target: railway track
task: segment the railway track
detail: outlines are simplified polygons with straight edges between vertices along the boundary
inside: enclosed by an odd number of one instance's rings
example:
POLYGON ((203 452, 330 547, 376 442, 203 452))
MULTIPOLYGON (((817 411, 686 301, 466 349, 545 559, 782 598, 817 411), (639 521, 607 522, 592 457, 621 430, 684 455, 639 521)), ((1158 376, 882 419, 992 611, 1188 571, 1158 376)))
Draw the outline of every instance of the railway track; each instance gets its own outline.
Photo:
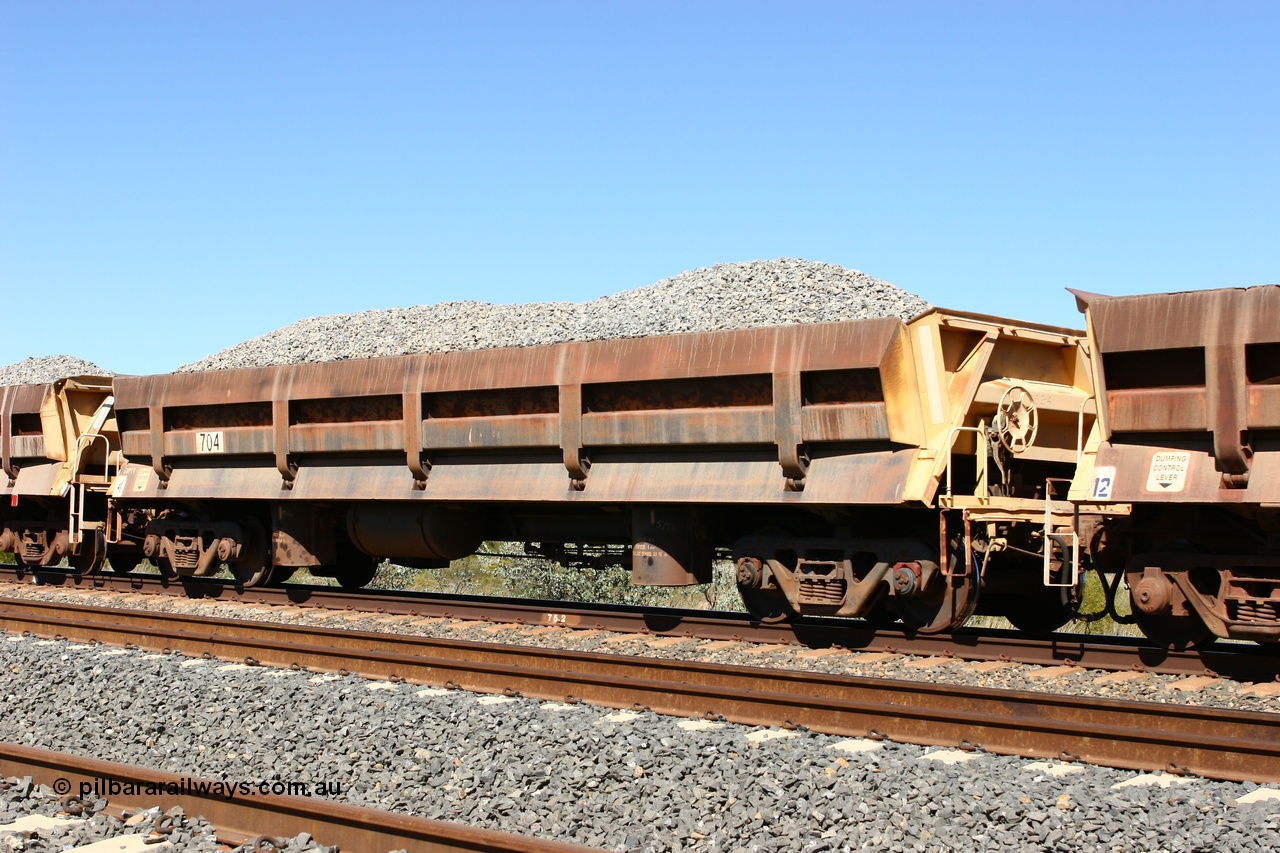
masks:
POLYGON ((333 802, 319 798, 269 794, 229 798, 221 792, 218 781, 25 746, 0 741, 0 776, 31 776, 35 783, 75 792, 94 788, 110 791, 110 810, 150 808, 162 800, 166 808, 180 805, 185 813, 203 817, 217 829, 220 842, 238 845, 256 838, 292 837, 306 831, 324 844, 352 853, 406 849, 418 851, 473 851, 477 853, 577 853, 591 849, 576 845, 333 802), (146 792, 162 789, 163 795, 146 792))
POLYGON ((0 598, 0 627, 7 631, 128 646, 272 666, 353 672, 363 676, 622 708, 642 706, 662 714, 717 718, 754 725, 778 726, 1033 757, 1062 757, 1115 767, 1145 770, 1164 769, 1224 780, 1280 780, 1280 716, 1264 713, 921 683, 439 639, 0 598))
POLYGON ((859 621, 801 617, 792 622, 763 624, 744 613, 564 602, 380 590, 347 591, 332 587, 293 585, 247 589, 228 582, 208 581, 184 583, 150 575, 110 575, 77 576, 59 572, 39 572, 8 566, 0 567, 0 583, 16 584, 33 582, 77 589, 394 615, 407 615, 527 625, 541 625, 703 639, 803 645, 814 649, 835 646, 858 651, 953 657, 975 661, 1009 661, 1039 666, 1074 665, 1109 671, 1138 670, 1167 675, 1217 675, 1241 681, 1266 682, 1280 679, 1280 656, 1260 645, 1219 641, 1189 650, 1162 649, 1139 637, 1098 636, 1060 633, 1044 639, 996 629, 967 629, 949 634, 925 635, 890 627, 873 627, 859 621))

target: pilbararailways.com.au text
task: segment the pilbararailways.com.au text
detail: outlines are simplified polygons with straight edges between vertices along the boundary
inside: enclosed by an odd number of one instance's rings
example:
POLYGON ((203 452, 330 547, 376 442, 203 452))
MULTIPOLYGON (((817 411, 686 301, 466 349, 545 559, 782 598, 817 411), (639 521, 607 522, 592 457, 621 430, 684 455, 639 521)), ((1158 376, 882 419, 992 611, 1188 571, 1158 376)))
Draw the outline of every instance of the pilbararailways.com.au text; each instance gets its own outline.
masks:
MULTIPOLYGON (((325 780, 311 782, 278 780, 238 781, 183 777, 178 780, 166 783, 96 778, 90 781, 81 781, 78 786, 80 798, 109 798, 115 796, 181 796, 194 795, 221 798, 227 800, 260 796, 334 797, 343 794, 344 787, 341 782, 325 780)), ((54 789, 64 795, 72 791, 69 780, 61 778, 55 781, 54 789)))

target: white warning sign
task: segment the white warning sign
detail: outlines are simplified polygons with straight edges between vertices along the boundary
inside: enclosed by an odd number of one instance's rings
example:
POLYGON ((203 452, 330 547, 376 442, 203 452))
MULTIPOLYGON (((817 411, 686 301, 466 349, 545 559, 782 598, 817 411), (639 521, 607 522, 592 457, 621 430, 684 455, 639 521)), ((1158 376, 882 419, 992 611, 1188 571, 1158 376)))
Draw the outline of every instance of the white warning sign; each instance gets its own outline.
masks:
POLYGON ((130 466, 126 466, 118 472, 112 483, 110 491, 110 496, 114 498, 119 498, 123 496, 128 479, 132 471, 130 466))
POLYGON ((1168 451, 1155 453, 1152 459, 1145 491, 1158 493, 1182 491, 1185 484, 1191 456, 1190 452, 1181 452, 1168 451))

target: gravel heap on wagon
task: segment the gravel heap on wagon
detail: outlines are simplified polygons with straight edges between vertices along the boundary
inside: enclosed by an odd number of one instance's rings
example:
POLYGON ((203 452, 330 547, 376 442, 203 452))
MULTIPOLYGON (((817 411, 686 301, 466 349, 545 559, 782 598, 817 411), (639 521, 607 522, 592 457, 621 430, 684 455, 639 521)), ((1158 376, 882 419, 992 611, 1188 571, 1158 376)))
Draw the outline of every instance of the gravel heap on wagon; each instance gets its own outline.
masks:
POLYGON ((48 356, 28 358, 0 368, 0 386, 49 383, 66 377, 87 375, 94 376, 115 376, 92 362, 69 355, 53 355, 48 356))
POLYGON ((503 305, 469 301, 361 312, 306 319, 179 368, 177 373, 425 353, 541 345, 555 343, 895 316, 908 319, 931 306, 915 295, 856 270, 795 258, 723 264, 686 272, 651 285, 581 303, 556 302, 503 305))

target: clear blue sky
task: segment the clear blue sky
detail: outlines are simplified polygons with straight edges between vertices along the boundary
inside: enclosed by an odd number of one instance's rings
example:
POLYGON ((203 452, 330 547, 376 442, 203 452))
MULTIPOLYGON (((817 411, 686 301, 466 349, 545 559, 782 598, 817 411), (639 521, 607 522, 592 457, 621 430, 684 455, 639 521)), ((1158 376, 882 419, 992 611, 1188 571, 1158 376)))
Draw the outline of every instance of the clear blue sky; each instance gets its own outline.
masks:
POLYGON ((719 262, 794 256, 857 268, 948 306, 1060 324, 1080 323, 1065 286, 1116 294, 1280 282, 1280 4, 1273 2, 892 2, 784 3, 642 2, 71 2, 0 0, 0 365, 33 355, 70 352, 120 372, 161 372, 306 316, 462 299, 508 302, 588 299, 719 262))

